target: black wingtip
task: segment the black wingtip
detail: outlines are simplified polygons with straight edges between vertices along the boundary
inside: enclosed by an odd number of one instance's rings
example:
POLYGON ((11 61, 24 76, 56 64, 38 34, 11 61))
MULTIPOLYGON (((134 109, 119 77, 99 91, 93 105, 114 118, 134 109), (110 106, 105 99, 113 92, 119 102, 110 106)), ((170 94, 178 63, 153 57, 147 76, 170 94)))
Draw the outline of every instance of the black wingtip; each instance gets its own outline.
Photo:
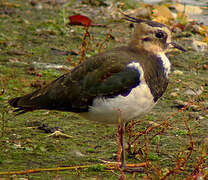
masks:
POLYGON ((10 105, 10 106, 14 107, 18 107, 18 101, 19 101, 21 97, 16 97, 18 98, 15 98, 8 100, 8 102, 10 105))
POLYGON ((13 112, 17 113, 14 115, 19 115, 25 113, 29 111, 30 111, 34 110, 30 108, 21 107, 18 105, 18 101, 22 98, 20 97, 16 97, 18 98, 15 98, 8 100, 9 105, 15 108, 16 108, 13 112))

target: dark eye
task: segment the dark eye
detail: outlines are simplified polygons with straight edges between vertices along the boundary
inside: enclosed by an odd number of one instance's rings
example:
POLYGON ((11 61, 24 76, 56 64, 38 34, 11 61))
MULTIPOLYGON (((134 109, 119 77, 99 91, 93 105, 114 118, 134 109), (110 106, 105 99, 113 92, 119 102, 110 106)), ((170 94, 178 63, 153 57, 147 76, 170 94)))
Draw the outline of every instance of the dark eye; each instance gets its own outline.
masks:
POLYGON ((162 32, 160 31, 158 32, 154 35, 158 38, 162 38, 166 35, 162 32))

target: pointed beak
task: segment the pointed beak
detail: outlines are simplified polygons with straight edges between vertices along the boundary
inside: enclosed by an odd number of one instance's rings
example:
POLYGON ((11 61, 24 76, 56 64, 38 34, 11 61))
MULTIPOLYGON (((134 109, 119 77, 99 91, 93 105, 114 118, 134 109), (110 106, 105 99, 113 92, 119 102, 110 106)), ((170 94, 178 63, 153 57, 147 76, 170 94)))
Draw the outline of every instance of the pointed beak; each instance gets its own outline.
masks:
POLYGON ((182 47, 174 42, 171 42, 170 45, 171 45, 175 48, 180 50, 184 52, 188 51, 182 47))

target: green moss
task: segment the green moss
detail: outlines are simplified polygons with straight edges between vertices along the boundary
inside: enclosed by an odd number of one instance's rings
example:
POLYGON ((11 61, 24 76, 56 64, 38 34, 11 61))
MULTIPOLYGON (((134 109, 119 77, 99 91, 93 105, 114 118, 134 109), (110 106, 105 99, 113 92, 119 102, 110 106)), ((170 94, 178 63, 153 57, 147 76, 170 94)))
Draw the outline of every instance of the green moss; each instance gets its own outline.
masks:
POLYGON ((97 165, 89 167, 88 170, 89 171, 96 171, 94 172, 104 171, 106 168, 107 167, 101 164, 97 164, 97 165))
MULTIPOLYGON (((86 28, 79 26, 73 26, 69 28, 65 26, 68 22, 68 16, 76 13, 77 5, 78 1, 72 1, 67 4, 55 6, 41 1, 36 1, 42 5, 42 9, 38 9, 38 4, 33 6, 30 1, 22 0, 23 1, 9 0, 10 3, 18 4, 18 7, 12 5, 1 8, 1 12, 4 13, 4 8, 11 13, 0 19, 0 148, 0 171, 20 171, 30 169, 63 166, 73 166, 95 164, 93 167, 86 170, 82 169, 69 171, 51 172, 45 172, 23 175, 18 175, 18 178, 41 179, 54 179, 57 175, 62 179, 119 179, 118 172, 105 171, 106 167, 99 164, 101 160, 112 161, 117 161, 118 146, 117 125, 110 125, 87 121, 75 114, 67 112, 49 111, 45 110, 29 112, 15 117, 12 112, 13 108, 9 107, 7 100, 14 97, 22 95, 35 90, 37 88, 31 87, 31 82, 38 80, 49 82, 67 72, 66 70, 58 70, 52 69, 36 68, 39 73, 42 73, 42 77, 38 77, 29 73, 30 68, 34 66, 34 62, 41 63, 62 64, 60 65, 70 66, 67 55, 61 55, 53 54, 50 48, 56 48, 67 52, 73 50, 81 51, 81 46, 86 28), (48 124, 51 127, 58 127, 73 138, 55 138, 48 136, 49 134, 39 128, 42 123, 48 124), (12 51, 26 52, 21 55, 14 54, 12 51)), ((167 128, 165 125, 150 131, 144 136, 139 137, 135 142, 132 136, 132 148, 135 148, 136 153, 131 156, 131 160, 127 155, 127 163, 131 162, 138 163, 144 159, 145 145, 145 140, 148 140, 149 160, 159 164, 157 168, 162 168, 171 169, 176 167, 178 155, 183 150, 190 146, 190 138, 187 130, 184 124, 184 118, 188 118, 188 124, 192 132, 193 139, 197 141, 195 144, 193 153, 184 169, 187 170, 186 175, 180 172, 176 175, 178 179, 184 179, 197 164, 197 160, 201 155, 201 147, 207 134, 207 117, 204 108, 208 100, 207 97, 208 88, 207 84, 207 70, 203 69, 203 64, 207 64, 207 57, 201 53, 189 50, 185 53, 173 52, 168 54, 172 60, 173 67, 184 72, 181 76, 172 74, 167 91, 163 97, 157 104, 150 114, 139 118, 140 122, 136 124, 132 135, 143 132, 153 126, 148 121, 153 121, 161 125, 167 119, 170 125, 167 128), (180 112, 173 102, 174 99, 186 101, 193 101, 200 104, 201 109, 197 112, 197 116, 190 117, 188 113, 195 113, 191 107, 188 111, 180 112), (189 97, 183 93, 189 86, 195 89, 201 85, 205 88, 203 92, 199 97, 189 97), (178 97, 169 97, 170 93, 174 91, 175 88, 179 88, 178 97), (204 119, 195 120, 200 114, 204 119), (134 157, 140 155, 140 160, 134 157), (152 139, 155 134, 157 135, 152 139)), ((87 5, 86 7, 80 7, 80 12, 84 12, 83 8, 89 8, 89 16, 97 23, 104 22, 109 25, 106 27, 90 27, 89 32, 93 38, 86 41, 90 43, 89 49, 85 55, 89 57, 98 53, 100 45, 104 42, 111 28, 113 30, 111 34, 116 40, 111 39, 104 43, 104 48, 109 48, 126 44, 128 38, 130 38, 132 30, 128 28, 128 25, 119 19, 115 20, 109 19, 100 19, 93 14, 99 10, 95 8, 87 5)), ((74 62, 78 62, 81 56, 69 55, 74 62)), ((144 179, 145 173, 136 173, 136 178, 144 179)), ((132 174, 126 174, 128 179, 132 179, 132 174)), ((129 141, 126 133, 125 143, 129 141)), ((2 176, 1 178, 8 178, 8 176, 2 176)), ((130 5, 126 4, 125 8, 130 5)))
POLYGON ((176 130, 172 131, 173 134, 178 135, 188 135, 188 130, 184 129, 186 130, 176 130))
POLYGON ((160 157, 156 154, 150 153, 148 156, 149 160, 152 161, 159 161, 160 159, 160 157))
POLYGON ((93 153, 96 152, 96 149, 92 148, 88 148, 87 152, 93 153))

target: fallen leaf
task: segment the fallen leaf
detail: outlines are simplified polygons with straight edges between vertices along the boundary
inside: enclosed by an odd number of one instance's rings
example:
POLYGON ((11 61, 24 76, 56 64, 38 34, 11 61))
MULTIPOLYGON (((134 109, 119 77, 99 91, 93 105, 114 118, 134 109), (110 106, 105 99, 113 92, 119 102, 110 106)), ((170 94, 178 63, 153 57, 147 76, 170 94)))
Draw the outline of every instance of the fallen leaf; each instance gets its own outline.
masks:
POLYGON ((185 24, 189 22, 190 20, 190 18, 188 14, 183 12, 179 12, 177 15, 177 19, 180 20, 181 23, 185 24))
POLYGON ((155 7, 154 5, 156 16, 162 16, 169 20, 174 20, 174 17, 172 13, 169 9, 169 8, 164 5, 156 5, 155 7))
POLYGON ((175 7, 178 12, 185 12, 185 13, 190 15, 197 14, 202 14, 203 12, 203 11, 200 7, 196 6, 187 5, 183 6, 185 5, 178 3, 176 3, 175 7))
POLYGON ((180 28, 183 32, 185 29, 185 25, 180 23, 175 24, 172 28, 172 30, 173 30, 177 28, 180 28))
POLYGON ((89 17, 82 15, 73 15, 75 16, 71 16, 69 17, 70 23, 67 25, 79 25, 88 27, 91 26, 106 26, 103 24, 95 24, 89 17))
POLYGON ((23 20, 25 24, 30 25, 31 23, 31 22, 25 19, 23 20))
POLYGON ((200 25, 199 29, 199 33, 202 35, 203 35, 207 36, 208 34, 208 26, 204 25, 200 25))
POLYGON ((199 32, 200 30, 200 26, 194 21, 189 23, 185 26, 185 30, 186 30, 196 33, 201 33, 199 32))
POLYGON ((205 39, 201 41, 196 41, 198 40, 193 39, 192 44, 191 44, 194 49, 195 50, 199 52, 204 52, 208 50, 208 43, 205 41, 208 40, 208 39, 205 38, 205 39))
POLYGON ((150 19, 152 12, 152 7, 148 6, 145 7, 144 7, 133 9, 129 9, 124 12, 124 14, 127 14, 131 16, 135 16, 136 14, 136 17, 147 19, 150 19))
POLYGON ((208 45, 208 35, 201 41, 207 43, 208 45))
POLYGON ((58 130, 53 133, 47 136, 50 137, 60 137, 67 138, 71 138, 72 136, 65 134, 58 130))
POLYGON ((154 18, 151 20, 164 24, 169 24, 170 20, 169 22, 169 19, 163 16, 158 16, 154 18))
POLYGON ((1 14, 0 17, 0 18, 4 19, 9 17, 9 16, 5 14, 1 14))
POLYGON ((10 7, 20 7, 20 5, 12 2, 5 2, 1 5, 3 6, 10 7))

